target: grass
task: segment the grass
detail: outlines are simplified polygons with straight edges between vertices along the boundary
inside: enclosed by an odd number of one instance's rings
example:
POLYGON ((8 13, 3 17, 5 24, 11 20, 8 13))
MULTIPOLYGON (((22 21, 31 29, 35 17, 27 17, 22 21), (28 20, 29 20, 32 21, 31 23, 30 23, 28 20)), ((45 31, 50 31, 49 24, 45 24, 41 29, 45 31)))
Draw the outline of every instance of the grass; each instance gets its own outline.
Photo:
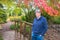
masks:
POLYGON ((0 40, 3 40, 3 38, 1 34, 0 36, 0 40))
POLYGON ((30 30, 30 28, 27 24, 26 29, 26 31, 29 32, 30 30))

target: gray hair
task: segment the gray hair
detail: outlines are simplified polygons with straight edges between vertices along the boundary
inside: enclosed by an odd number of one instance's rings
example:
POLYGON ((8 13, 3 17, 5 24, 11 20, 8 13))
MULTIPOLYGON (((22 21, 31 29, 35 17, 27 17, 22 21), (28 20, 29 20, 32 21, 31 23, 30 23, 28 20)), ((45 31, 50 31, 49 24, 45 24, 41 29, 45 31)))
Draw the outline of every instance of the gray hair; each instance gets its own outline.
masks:
POLYGON ((35 11, 36 14, 36 12, 41 13, 40 9, 38 7, 35 11))

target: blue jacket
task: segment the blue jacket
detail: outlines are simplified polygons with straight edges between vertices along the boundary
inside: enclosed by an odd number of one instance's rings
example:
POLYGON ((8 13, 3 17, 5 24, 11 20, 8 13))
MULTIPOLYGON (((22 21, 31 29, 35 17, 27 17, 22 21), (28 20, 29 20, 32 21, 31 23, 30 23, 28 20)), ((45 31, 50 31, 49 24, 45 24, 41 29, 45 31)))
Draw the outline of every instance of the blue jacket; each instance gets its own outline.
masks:
POLYGON ((45 17, 41 16, 39 19, 35 18, 33 22, 32 31, 35 35, 36 34, 44 36, 44 35, 46 32, 48 28, 47 23, 47 21, 45 17))

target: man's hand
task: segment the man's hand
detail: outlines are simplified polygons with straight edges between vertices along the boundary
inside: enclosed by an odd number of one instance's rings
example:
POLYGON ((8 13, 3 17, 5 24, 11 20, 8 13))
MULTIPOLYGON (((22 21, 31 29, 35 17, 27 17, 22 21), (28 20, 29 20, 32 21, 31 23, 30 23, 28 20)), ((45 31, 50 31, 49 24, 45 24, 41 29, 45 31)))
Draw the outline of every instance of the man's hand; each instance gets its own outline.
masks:
POLYGON ((38 35, 41 36, 43 35, 38 35))

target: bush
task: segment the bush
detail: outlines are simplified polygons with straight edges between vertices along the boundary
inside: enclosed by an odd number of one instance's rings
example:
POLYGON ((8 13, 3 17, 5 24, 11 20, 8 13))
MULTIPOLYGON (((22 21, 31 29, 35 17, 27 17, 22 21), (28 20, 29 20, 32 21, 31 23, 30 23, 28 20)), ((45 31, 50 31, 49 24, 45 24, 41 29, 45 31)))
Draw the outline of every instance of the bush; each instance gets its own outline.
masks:
POLYGON ((22 19, 18 16, 16 17, 14 16, 12 17, 10 17, 10 21, 20 21, 22 19))
POLYGON ((45 12, 44 9, 42 14, 45 18, 46 16, 47 21, 48 19, 49 25, 51 23, 56 24, 60 24, 60 16, 51 16, 46 13, 48 12, 45 12))
POLYGON ((16 29, 15 28, 15 25, 11 25, 10 28, 12 30, 16 29))
POLYGON ((13 30, 17 29, 17 31, 20 27, 20 25, 18 24, 14 25, 16 24, 12 25, 11 24, 10 29, 13 30))
POLYGON ((5 23, 7 18, 7 13, 6 15, 5 11, 0 9, 0 24, 3 23, 5 23))
POLYGON ((54 24, 60 24, 60 16, 57 16, 53 18, 52 21, 54 24))
POLYGON ((42 12, 42 16, 46 17, 47 21, 51 20, 52 16, 48 15, 46 11, 43 9, 42 12))
POLYGON ((25 16, 21 16, 21 20, 24 21, 26 21, 26 17, 25 16))
POLYGON ((24 14, 27 16, 25 16, 26 18, 26 22, 28 22, 32 23, 35 16, 35 10, 30 10, 32 11, 28 10, 28 13, 24 14))
POLYGON ((30 30, 30 28, 28 27, 26 27, 26 31, 29 32, 30 30))
POLYGON ((15 17, 15 16, 10 17, 10 21, 22 21, 20 20, 25 21, 26 19, 27 18, 23 15, 19 16, 15 17))

